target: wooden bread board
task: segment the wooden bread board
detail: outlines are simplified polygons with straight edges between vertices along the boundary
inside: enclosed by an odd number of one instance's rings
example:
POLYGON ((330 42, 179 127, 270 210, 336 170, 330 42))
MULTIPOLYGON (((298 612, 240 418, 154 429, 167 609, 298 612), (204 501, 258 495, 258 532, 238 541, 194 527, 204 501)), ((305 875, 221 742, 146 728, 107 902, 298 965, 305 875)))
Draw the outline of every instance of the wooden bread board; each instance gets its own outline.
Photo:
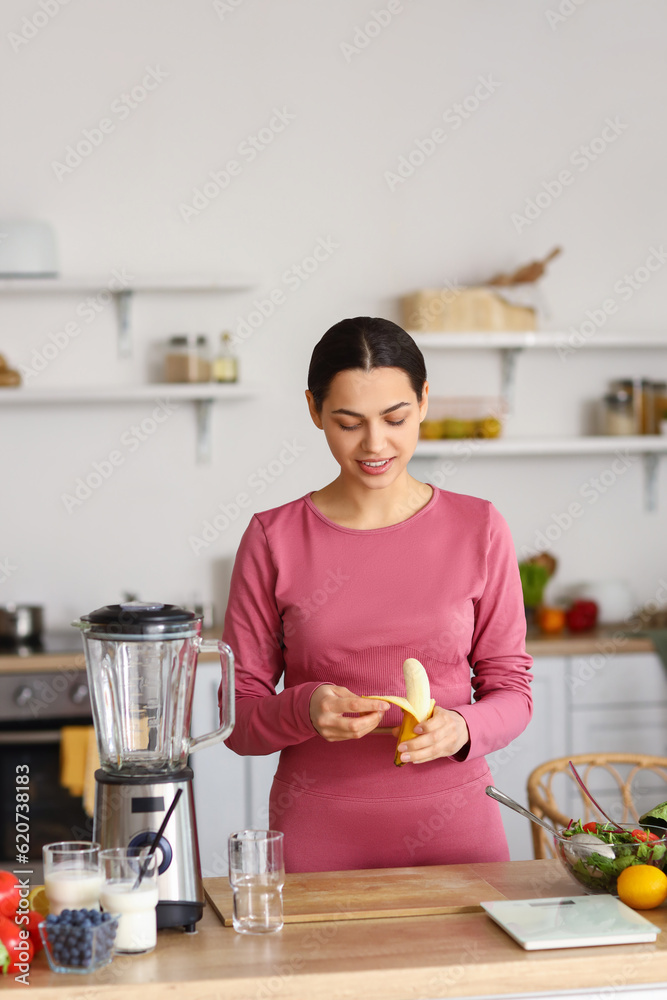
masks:
MULTIPOLYGON (((474 912, 483 912, 479 902, 505 899, 504 895, 466 865, 358 870, 337 872, 287 874, 283 894, 284 922, 291 923, 414 916, 474 912)), ((232 926, 232 893, 227 878, 204 878, 203 883, 207 899, 224 926, 232 926)))

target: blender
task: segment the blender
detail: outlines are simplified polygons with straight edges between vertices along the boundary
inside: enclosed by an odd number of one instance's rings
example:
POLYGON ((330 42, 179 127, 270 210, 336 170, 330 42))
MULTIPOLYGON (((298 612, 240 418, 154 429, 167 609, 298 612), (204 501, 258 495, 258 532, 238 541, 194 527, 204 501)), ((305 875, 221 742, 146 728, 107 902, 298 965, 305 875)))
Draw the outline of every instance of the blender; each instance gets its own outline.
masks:
POLYGON ((220 742, 231 733, 234 723, 234 655, 224 642, 201 639, 202 617, 173 604, 132 602, 102 607, 71 623, 82 632, 93 716, 101 768, 94 773, 96 781, 93 838, 102 848, 150 846, 179 788, 183 791, 159 842, 157 928, 182 926, 192 933, 203 912, 204 899, 192 788, 193 771, 188 765, 188 754, 220 742), (197 659, 199 652, 219 652, 222 670, 220 729, 191 739, 190 728, 197 659))

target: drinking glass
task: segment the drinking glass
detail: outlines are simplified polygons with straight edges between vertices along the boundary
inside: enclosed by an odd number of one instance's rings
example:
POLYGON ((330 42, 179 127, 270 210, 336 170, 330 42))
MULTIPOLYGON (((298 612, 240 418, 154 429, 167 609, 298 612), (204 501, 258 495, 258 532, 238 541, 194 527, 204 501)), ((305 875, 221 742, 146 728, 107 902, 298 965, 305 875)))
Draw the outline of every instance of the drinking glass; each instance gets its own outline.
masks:
POLYGON ((58 915, 64 909, 75 909, 80 908, 99 909, 100 892, 103 880, 99 844, 85 841, 73 841, 48 844, 43 847, 44 875, 45 890, 51 913, 58 915))
POLYGON ((157 878, 158 872, 157 853, 149 855, 149 847, 109 848, 101 852, 104 881, 99 897, 104 911, 120 915, 115 942, 115 952, 131 954, 152 952, 156 945, 158 889, 157 878), (145 872, 138 886, 136 881, 141 871, 145 872))
POLYGON ((283 833, 271 830, 244 830, 230 835, 228 843, 229 863, 229 879, 233 892, 233 926, 238 933, 261 934, 279 931, 283 926, 283 907, 282 892, 285 878, 283 854, 283 833))

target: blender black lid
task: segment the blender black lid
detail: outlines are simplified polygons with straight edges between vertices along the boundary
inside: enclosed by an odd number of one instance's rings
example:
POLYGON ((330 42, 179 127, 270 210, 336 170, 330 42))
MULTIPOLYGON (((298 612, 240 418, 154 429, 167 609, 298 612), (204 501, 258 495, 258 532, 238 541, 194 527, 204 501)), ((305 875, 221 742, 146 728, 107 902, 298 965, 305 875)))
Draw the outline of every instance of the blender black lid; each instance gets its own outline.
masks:
POLYGON ((93 626, 104 626, 115 634, 149 634, 165 628, 169 630, 180 627, 192 627, 193 623, 201 621, 201 617, 191 611, 172 604, 150 603, 133 601, 121 604, 105 606, 81 617, 81 621, 89 623, 93 626))

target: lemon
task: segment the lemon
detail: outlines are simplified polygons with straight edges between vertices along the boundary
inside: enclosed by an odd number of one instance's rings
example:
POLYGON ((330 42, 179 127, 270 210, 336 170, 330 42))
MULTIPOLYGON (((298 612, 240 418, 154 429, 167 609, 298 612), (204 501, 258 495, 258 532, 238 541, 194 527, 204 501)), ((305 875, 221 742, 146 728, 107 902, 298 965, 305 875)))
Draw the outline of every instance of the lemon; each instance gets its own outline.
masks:
POLYGON ((617 892, 621 901, 634 909, 651 909, 660 905, 667 897, 667 875, 658 868, 652 865, 633 865, 624 869, 617 878, 617 892))
POLYGON ((48 916, 50 909, 44 886, 38 885, 31 889, 28 898, 29 904, 29 908, 37 912, 43 916, 48 916))

